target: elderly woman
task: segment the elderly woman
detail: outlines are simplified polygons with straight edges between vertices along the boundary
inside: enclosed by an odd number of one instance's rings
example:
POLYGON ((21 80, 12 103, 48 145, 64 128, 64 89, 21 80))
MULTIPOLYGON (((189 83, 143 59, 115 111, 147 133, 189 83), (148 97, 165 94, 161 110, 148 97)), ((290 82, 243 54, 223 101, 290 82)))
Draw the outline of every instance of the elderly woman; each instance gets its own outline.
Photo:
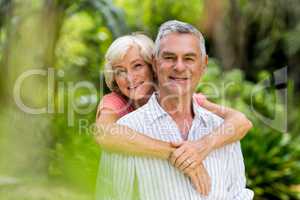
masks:
POLYGON ((216 114, 224 119, 224 123, 206 136, 193 143, 197 148, 197 154, 186 150, 185 156, 182 156, 183 150, 181 154, 172 153, 183 144, 186 138, 182 138, 182 143, 170 143, 154 139, 127 127, 116 124, 117 120, 147 103, 148 99, 155 90, 156 82, 155 75, 152 69, 152 62, 154 45, 152 40, 146 36, 141 34, 133 34, 131 35, 123 36, 115 40, 109 48, 105 57, 105 79, 106 83, 112 92, 104 96, 99 104, 96 119, 96 123, 99 129, 96 135, 96 142, 105 150, 125 154, 140 156, 148 156, 161 159, 168 159, 179 170, 188 175, 188 170, 197 167, 201 167, 204 175, 201 180, 191 180, 198 191, 203 194, 208 194, 210 186, 210 181, 202 162, 210 152, 227 144, 235 142, 242 139, 251 127, 251 122, 241 113, 233 109, 220 106, 209 101, 202 95, 198 94, 194 96, 197 103, 204 108, 216 114))

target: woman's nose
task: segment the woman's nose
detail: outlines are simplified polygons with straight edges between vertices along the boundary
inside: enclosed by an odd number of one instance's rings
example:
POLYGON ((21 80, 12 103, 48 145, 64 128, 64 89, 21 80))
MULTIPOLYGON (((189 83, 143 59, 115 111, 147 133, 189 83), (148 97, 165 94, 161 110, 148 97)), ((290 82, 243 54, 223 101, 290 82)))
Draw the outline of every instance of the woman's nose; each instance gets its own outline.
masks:
POLYGON ((128 79, 129 83, 134 83, 136 79, 137 76, 132 72, 128 72, 127 77, 127 81, 128 79))

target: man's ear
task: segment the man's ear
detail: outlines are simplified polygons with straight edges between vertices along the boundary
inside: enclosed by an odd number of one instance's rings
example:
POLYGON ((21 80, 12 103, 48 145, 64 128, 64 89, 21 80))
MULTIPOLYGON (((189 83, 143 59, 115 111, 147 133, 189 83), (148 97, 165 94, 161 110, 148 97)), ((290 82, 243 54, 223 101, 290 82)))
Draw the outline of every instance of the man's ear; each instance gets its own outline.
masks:
POLYGON ((206 73, 208 62, 208 55, 205 55, 205 57, 203 61, 203 65, 201 66, 203 66, 202 71, 202 75, 206 73))
POLYGON ((207 67, 208 63, 208 55, 206 53, 204 63, 207 67))

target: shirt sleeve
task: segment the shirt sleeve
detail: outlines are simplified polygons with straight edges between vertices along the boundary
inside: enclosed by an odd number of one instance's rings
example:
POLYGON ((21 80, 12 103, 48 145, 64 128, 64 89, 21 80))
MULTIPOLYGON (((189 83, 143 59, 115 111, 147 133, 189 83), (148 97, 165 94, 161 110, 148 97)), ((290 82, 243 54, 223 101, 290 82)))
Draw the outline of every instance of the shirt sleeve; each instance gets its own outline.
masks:
MULTIPOLYGON (((96 190, 96 200, 133 200, 138 198, 138 190, 134 187, 137 185, 136 172, 135 156, 121 154, 104 151, 102 151, 100 163, 100 167, 98 173, 97 185, 96 190)), ((139 130, 139 121, 137 117, 132 113, 128 113, 130 114, 124 116, 117 121, 117 124, 127 126, 135 130, 139 130)))
POLYGON ((249 189, 246 188, 246 182, 245 169, 243 157, 241 149, 240 142, 235 142, 237 143, 232 144, 232 148, 230 154, 229 160, 230 174, 230 183, 229 192, 232 196, 231 200, 232 199, 235 200, 252 200, 254 195, 253 191, 249 189))
POLYGON ((103 151, 101 157, 96 189, 96 200, 110 200, 117 199, 128 200, 132 200, 134 196, 134 182, 135 174, 134 161, 133 157, 131 157, 119 154, 103 151))

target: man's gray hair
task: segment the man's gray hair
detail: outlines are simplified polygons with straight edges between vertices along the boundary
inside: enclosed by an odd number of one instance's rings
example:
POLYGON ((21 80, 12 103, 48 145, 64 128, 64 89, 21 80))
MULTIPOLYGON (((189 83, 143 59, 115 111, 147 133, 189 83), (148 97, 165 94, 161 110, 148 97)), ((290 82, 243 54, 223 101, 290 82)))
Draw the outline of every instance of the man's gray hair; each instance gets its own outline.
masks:
POLYGON ((204 37, 203 36, 200 31, 193 26, 187 23, 175 20, 171 20, 164 23, 160 26, 158 34, 155 41, 155 56, 158 56, 160 51, 160 42, 162 38, 171 33, 189 33, 195 35, 199 40, 199 46, 201 51, 201 55, 202 59, 204 59, 206 54, 205 43, 204 37))

